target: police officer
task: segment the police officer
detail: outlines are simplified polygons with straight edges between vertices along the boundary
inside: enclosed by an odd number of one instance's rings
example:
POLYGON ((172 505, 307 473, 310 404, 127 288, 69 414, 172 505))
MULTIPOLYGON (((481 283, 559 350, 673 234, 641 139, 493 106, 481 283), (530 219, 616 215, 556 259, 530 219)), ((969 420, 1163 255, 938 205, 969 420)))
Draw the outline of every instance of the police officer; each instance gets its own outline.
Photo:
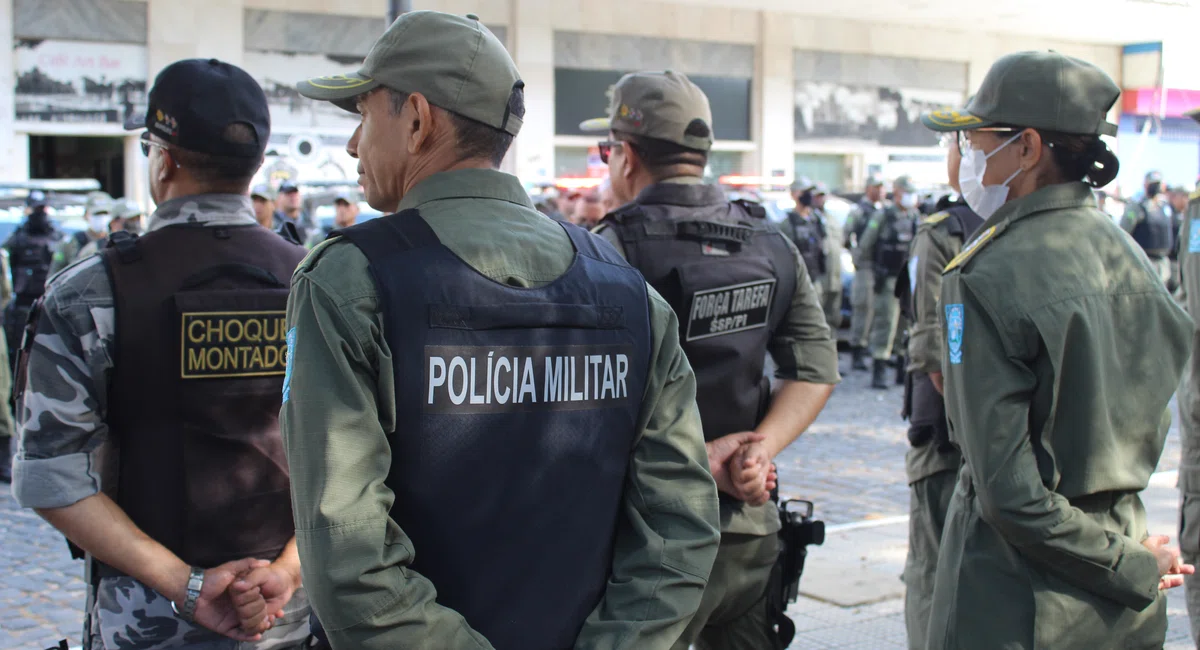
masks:
POLYGON ((716 489, 708 468, 695 398, 695 379, 677 339, 678 326, 668 305, 600 238, 537 213, 519 179, 496 170, 524 121, 524 83, 503 44, 475 18, 418 10, 401 15, 375 44, 358 72, 299 83, 300 93, 356 112, 361 120, 346 149, 357 160, 367 203, 392 215, 366 221, 317 246, 294 276, 288 316, 289 362, 282 414, 303 570, 319 617, 336 648, 483 648, 545 650, 573 647, 666 647, 679 636, 699 604, 719 539, 716 489))
POLYGON ((89 192, 85 207, 84 218, 86 225, 85 229, 76 232, 60 243, 55 250, 50 270, 51 277, 78 259, 80 252, 87 244, 104 238, 108 231, 108 225, 112 215, 113 200, 111 196, 103 191, 89 192))
POLYGON ((257 226, 247 192, 269 139, 269 112, 264 91, 244 70, 217 60, 190 59, 170 64, 159 74, 149 94, 142 148, 148 160, 150 192, 157 206, 144 237, 115 232, 103 253, 71 265, 50 283, 40 310, 34 313, 20 361, 18 412, 21 440, 14 466, 13 494, 21 506, 33 508, 87 554, 88 597, 83 646, 92 650, 231 647, 300 648, 308 641, 307 600, 300 585, 284 453, 277 423, 286 353, 284 321, 287 279, 305 252, 257 226))
POLYGON ((945 326, 943 373, 951 439, 965 458, 943 530, 928 631, 928 648, 995 647, 1046 648, 1162 648, 1167 627, 1165 588, 1179 586, 1192 567, 1183 565, 1165 536, 1149 536, 1140 496, 1159 460, 1170 419, 1166 409, 1191 348, 1195 326, 1173 300, 1137 245, 1097 208, 1092 190, 1113 181, 1120 165, 1099 136, 1117 133, 1106 117, 1121 90, 1095 65, 1053 52, 1023 52, 1002 57, 991 67, 974 99, 962 111, 940 111, 922 117, 929 128, 959 133, 962 153, 959 180, 967 204, 985 220, 975 237, 944 270, 940 307, 945 326))
POLYGON ((307 240, 310 223, 308 215, 303 211, 301 194, 298 186, 290 182, 285 182, 279 188, 275 203, 277 207, 274 213, 273 229, 280 232, 287 232, 289 226, 294 229, 299 241, 303 243, 307 240))
MULTIPOLYGON (((1183 562, 1194 564, 1200 557, 1200 355, 1196 343, 1200 342, 1200 329, 1192 334, 1193 349, 1184 371, 1178 394, 1178 405, 1182 448, 1178 484, 1182 499, 1179 536, 1183 562)), ((1200 192, 1192 194, 1182 218, 1179 242, 1180 291, 1182 302, 1193 319, 1200 318, 1200 192)), ((1188 611, 1191 623, 1193 639, 1200 639, 1200 579, 1190 575, 1185 578, 1188 611)), ((1200 108, 1186 114, 1200 123, 1200 108)))
POLYGON ((75 258, 76 261, 85 259, 101 251, 107 244, 112 233, 119 231, 127 232, 133 234, 141 234, 144 229, 144 212, 136 202, 129 200, 113 201, 111 208, 112 217, 108 224, 108 232, 104 237, 88 242, 78 253, 75 258))
POLYGON ((887 205, 873 216, 859 244, 859 265, 872 265, 874 278, 873 313, 869 335, 870 353, 873 359, 872 376, 872 389, 888 389, 886 373, 891 358, 899 320, 899 302, 895 294, 896 282, 906 262, 919 221, 920 215, 916 207, 917 197, 915 188, 908 176, 901 176, 893 183, 893 202, 887 205))
MULTIPOLYGON (((14 430, 12 414, 9 402, 6 398, 0 407, 0 482, 7 483, 11 482, 11 466, 12 456, 16 450, 12 443, 14 430)), ((10 267, 8 261, 8 251, 0 247, 0 309, 6 308, 13 298, 10 267)), ((8 397, 11 393, 12 386, 8 348, 5 337, 0 337, 0 396, 8 397)))
POLYGON ((1138 202, 1130 205, 1121 221, 1121 227, 1132 235, 1134 239, 1143 249, 1165 284, 1170 281, 1171 273, 1169 256, 1174 246, 1175 231, 1171 216, 1171 209, 1163 190, 1162 173, 1157 171, 1147 172, 1144 185, 1145 191, 1144 197, 1138 202))
POLYGON ((49 274, 55 247, 59 242, 60 235, 50 222, 46 209, 46 196, 41 190, 32 190, 27 198, 27 214, 25 222, 19 226, 3 245, 11 265, 13 298, 5 307, 4 316, 5 337, 10 356, 11 370, 15 370, 16 351, 19 347, 29 311, 35 301, 43 295, 49 274))
POLYGON ((806 178, 802 178, 791 186, 797 209, 789 212, 787 221, 781 224, 785 233, 797 247, 815 287, 831 330, 836 331, 841 323, 841 267, 842 236, 840 228, 825 216, 824 206, 828 191, 823 183, 814 183, 806 178))
POLYGON ((713 649, 759 649, 783 647, 772 628, 783 607, 768 596, 768 585, 779 550, 780 518, 761 482, 774 483, 769 471, 772 459, 809 427, 839 381, 836 349, 807 269, 794 245, 764 218, 766 213, 757 204, 727 201, 720 187, 703 184, 702 177, 713 140, 710 105, 704 93, 681 73, 644 73, 627 74, 614 87, 609 117, 583 123, 587 129, 605 128, 610 134, 599 150, 608 164, 614 193, 624 206, 606 217, 599 231, 660 291, 678 315, 683 348, 698 377, 697 395, 711 467, 721 493, 722 543, 700 608, 675 648, 685 650, 691 642, 713 649), (768 351, 776 363, 781 386, 772 398, 763 367, 768 351), (749 431, 762 440, 743 444, 749 431))
MULTIPOLYGON (((942 344, 939 303, 942 270, 958 253, 983 221, 964 202, 942 204, 942 209, 923 221, 914 240, 906 273, 909 284, 910 311, 912 324, 907 348, 908 356, 905 409, 909 424, 908 438, 911 446, 906 455, 906 470, 910 493, 910 510, 908 552, 904 573, 905 591, 905 619, 909 648, 923 650, 929 644, 926 635, 942 531, 961 460, 961 454, 950 442, 943 397, 942 344)), ((950 144, 947 169, 950 187, 961 194, 958 178, 961 159, 955 134, 943 134, 950 144)))
POLYGON ((885 206, 883 178, 873 173, 868 179, 865 193, 847 218, 843 240, 844 246, 852 250, 852 259, 855 266, 855 276, 852 287, 852 314, 850 328, 850 341, 852 356, 852 370, 870 370, 866 363, 868 339, 874 314, 874 265, 871 259, 862 259, 859 249, 869 224, 874 215, 885 206))
POLYGON ((342 192, 337 195, 334 201, 334 219, 331 225, 317 227, 309 237, 306 247, 311 249, 327 238, 334 231, 351 227, 356 224, 359 211, 358 203, 355 196, 347 192, 342 192))

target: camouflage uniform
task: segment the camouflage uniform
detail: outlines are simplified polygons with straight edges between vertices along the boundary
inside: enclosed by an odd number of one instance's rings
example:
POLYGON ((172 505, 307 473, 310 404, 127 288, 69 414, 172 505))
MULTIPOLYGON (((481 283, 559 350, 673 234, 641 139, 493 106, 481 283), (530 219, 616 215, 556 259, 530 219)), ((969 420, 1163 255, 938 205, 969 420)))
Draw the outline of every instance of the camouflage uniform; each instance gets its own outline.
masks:
MULTIPOLYGON (((111 373, 115 338, 114 295, 100 256, 94 256, 68 267, 50 282, 30 354, 24 396, 18 407, 19 449, 14 463, 13 494, 22 507, 43 509, 66 507, 101 491, 98 459, 110 436, 105 417, 107 406, 107 377, 111 373)), ((175 617, 168 599, 130 577, 105 577, 89 588, 83 648, 134 650, 157 648, 266 649, 302 647, 308 636, 309 604, 302 588, 285 607, 285 617, 257 643, 238 643, 175 617)), ((181 222, 214 226, 255 225, 250 198, 231 195, 206 195, 165 202, 150 219, 148 231, 181 222)))
MULTIPOLYGON (((4 456, 0 461, 0 480, 7 480, 10 473, 10 457, 15 451, 10 444, 14 428, 11 410, 8 406, 8 400, 12 387, 11 375, 6 337, 0 335, 0 400, 3 400, 3 406, 0 410, 0 451, 4 456)), ((11 273, 6 250, 0 249, 0 312, 4 309, 12 298, 12 293, 11 273)))

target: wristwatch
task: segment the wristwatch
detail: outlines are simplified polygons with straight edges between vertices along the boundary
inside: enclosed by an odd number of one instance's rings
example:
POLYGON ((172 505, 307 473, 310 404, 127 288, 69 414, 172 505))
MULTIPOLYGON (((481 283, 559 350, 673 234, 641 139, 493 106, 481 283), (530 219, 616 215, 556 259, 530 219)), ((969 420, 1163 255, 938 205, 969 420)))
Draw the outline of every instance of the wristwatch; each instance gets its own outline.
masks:
POLYGON ((191 567, 188 582, 186 588, 186 597, 182 608, 178 608, 173 600, 171 603, 171 608, 176 615, 188 622, 194 622, 194 616, 204 579, 204 570, 197 567, 191 567))

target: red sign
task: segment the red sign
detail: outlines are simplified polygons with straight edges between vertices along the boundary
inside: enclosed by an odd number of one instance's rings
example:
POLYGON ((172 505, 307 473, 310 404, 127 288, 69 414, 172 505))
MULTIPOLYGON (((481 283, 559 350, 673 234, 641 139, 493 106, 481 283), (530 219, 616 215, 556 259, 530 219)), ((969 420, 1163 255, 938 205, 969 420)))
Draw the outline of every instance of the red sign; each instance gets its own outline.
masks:
MULTIPOLYGON (((1122 112, 1127 114, 1140 115, 1158 115, 1163 108, 1162 90, 1155 88, 1146 89, 1125 89, 1122 94, 1122 112)), ((1182 117, 1186 112, 1200 107, 1200 90, 1174 89, 1166 89, 1165 117, 1182 117)))

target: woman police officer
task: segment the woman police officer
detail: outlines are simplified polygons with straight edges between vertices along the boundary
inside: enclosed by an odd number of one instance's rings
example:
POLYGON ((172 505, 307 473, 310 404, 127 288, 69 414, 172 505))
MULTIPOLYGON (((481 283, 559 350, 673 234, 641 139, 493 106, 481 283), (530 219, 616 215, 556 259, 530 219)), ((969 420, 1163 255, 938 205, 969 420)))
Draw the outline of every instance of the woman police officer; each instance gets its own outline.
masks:
POLYGON ((1120 94, 1117 86, 1097 66, 1052 52, 1025 52, 999 58, 965 110, 932 112, 921 119, 932 130, 957 132, 962 159, 959 178, 966 201, 985 221, 973 239, 945 269, 942 290, 945 398, 952 439, 965 456, 943 533, 929 625, 929 648, 1026 648, 1161 647, 1166 633, 1166 600, 1159 590, 1182 585, 1182 575, 1194 572, 1161 537, 1148 537, 1140 496, 1160 457, 1169 423, 1168 404, 1188 356, 1193 324, 1167 293, 1140 248, 1097 207, 1091 190, 1115 179, 1119 162, 1098 136, 1117 133, 1105 116, 1120 94))

